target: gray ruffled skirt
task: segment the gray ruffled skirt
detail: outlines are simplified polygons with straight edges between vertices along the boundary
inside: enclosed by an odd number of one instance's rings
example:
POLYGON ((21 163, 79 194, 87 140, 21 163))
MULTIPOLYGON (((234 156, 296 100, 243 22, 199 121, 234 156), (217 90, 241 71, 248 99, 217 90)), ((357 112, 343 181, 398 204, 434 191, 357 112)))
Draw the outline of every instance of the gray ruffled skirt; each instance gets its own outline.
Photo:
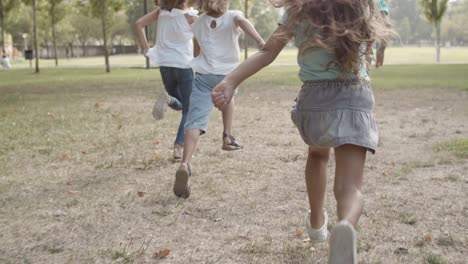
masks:
POLYGON ((374 104, 374 97, 369 82, 358 80, 319 80, 317 81, 308 81, 304 82, 291 112, 291 116, 292 120, 297 127, 304 142, 308 145, 318 147, 328 147, 332 148, 347 144, 351 144, 364 147, 374 154, 378 143, 378 130, 372 112, 374 104))

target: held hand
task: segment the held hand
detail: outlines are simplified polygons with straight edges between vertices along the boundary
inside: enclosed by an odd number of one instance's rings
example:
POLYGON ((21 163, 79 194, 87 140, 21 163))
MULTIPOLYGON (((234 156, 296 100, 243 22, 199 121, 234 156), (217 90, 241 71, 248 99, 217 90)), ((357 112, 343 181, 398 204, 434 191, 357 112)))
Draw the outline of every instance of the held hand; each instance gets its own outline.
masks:
POLYGON ((223 110, 225 106, 226 105, 230 102, 233 96, 234 90, 236 88, 223 81, 214 87, 211 94, 212 100, 216 108, 220 109, 218 110, 223 110))

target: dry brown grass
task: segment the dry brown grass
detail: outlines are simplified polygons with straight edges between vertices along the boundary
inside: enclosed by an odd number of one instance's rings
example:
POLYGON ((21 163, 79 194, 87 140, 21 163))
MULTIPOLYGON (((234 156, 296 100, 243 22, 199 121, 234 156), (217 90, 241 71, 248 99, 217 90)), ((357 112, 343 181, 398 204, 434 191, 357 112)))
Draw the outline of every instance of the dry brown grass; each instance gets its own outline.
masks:
MULTIPOLYGON (((179 113, 169 112, 164 120, 155 123, 150 114, 153 100, 152 91, 109 87, 101 87, 103 91, 69 88, 66 94, 53 90, 43 93, 25 90, 20 94, 5 93, 1 108, 0 171, 0 263, 296 263, 326 263, 327 246, 305 243, 306 234, 296 236, 295 229, 304 229, 307 201, 303 177, 306 149, 289 117, 289 108, 296 94, 297 87, 256 85, 243 88, 238 96, 235 117, 235 135, 245 147, 242 151, 228 153, 221 150, 221 121, 219 113, 214 112, 210 126, 193 161, 192 196, 186 200, 176 198, 172 193, 172 184, 177 164, 171 161, 171 150, 179 113), (160 255, 166 249, 171 250, 167 256, 160 255)), ((438 256, 448 263, 465 263, 468 245, 467 198, 466 194, 468 162, 447 152, 434 151, 434 146, 451 138, 468 138, 468 123, 467 92, 440 90, 388 90, 376 92, 376 114, 381 136, 381 143, 376 156, 369 156, 366 168, 364 192, 366 203, 359 230, 359 249, 361 263, 422 263, 438 256)), ((333 179, 330 175, 326 206, 333 224, 336 220, 332 189, 333 179)), ((332 176, 334 164, 331 160, 329 171, 332 176)))

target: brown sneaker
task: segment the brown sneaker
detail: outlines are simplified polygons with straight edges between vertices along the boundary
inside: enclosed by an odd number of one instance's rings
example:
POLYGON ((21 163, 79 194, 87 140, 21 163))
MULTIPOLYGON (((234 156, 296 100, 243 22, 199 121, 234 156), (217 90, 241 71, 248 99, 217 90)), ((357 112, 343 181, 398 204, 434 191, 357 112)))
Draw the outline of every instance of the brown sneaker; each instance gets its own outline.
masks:
POLYGON ((182 159, 183 151, 183 146, 179 145, 180 144, 175 144, 174 146, 173 153, 173 157, 175 161, 180 160, 182 159))

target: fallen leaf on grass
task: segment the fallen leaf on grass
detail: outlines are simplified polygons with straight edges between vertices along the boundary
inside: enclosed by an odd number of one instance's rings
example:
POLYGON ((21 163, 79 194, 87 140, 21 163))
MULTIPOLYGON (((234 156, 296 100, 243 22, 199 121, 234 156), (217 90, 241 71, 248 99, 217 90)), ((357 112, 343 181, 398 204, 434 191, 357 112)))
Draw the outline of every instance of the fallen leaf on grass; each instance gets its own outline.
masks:
POLYGON ((170 250, 168 249, 163 249, 158 252, 157 251, 154 255, 154 258, 158 259, 162 259, 167 257, 170 253, 170 250))
POLYGON ((95 106, 96 109, 99 109, 100 106, 100 102, 98 101, 96 101, 95 106))
POLYGON ((66 160, 70 159, 70 155, 68 154, 63 154, 62 159, 64 160, 66 160))
POLYGON ((426 234, 423 238, 424 241, 428 242, 432 241, 432 236, 430 234, 426 234))
POLYGON ((66 180, 66 185, 72 185, 72 178, 71 180, 70 178, 66 180))
POLYGON ((301 229, 297 228, 296 227, 295 234, 296 236, 300 236, 304 233, 303 232, 301 229))
POLYGON ((139 191, 138 190, 137 194, 139 197, 143 197, 146 193, 147 192, 139 191))
POLYGON ((156 151, 154 151, 152 156, 152 160, 155 161, 161 160, 160 159, 160 157, 156 151))

